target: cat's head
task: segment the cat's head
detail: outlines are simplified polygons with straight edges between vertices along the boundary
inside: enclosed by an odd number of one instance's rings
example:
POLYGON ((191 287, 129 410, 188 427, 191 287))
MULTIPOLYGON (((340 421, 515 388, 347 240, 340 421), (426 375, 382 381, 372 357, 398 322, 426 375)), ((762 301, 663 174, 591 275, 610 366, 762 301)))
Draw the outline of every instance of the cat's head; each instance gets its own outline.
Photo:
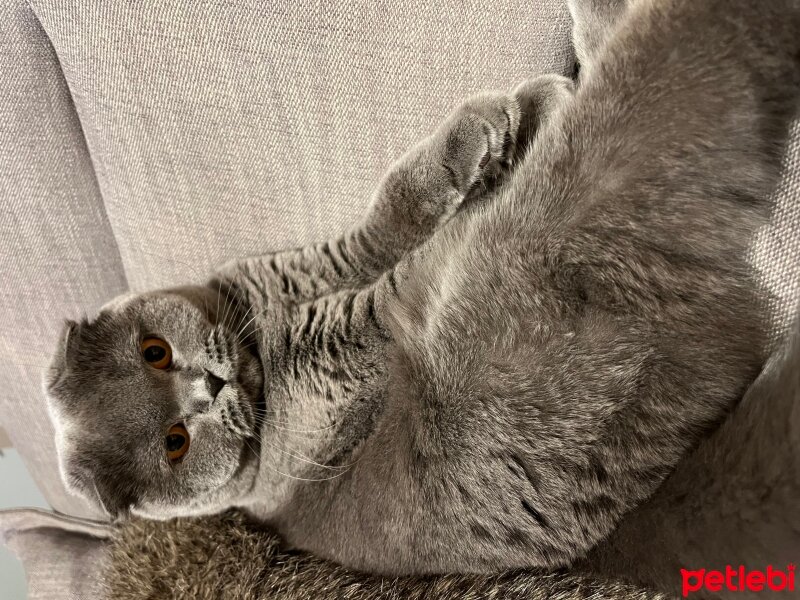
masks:
POLYGON ((237 334, 238 319, 216 318, 223 312, 216 289, 194 287, 122 297, 105 306, 94 321, 67 322, 45 383, 48 404, 55 427, 61 474, 69 489, 103 506, 112 517, 132 511, 159 518, 215 512, 227 506, 251 486, 257 470, 257 415, 263 376, 257 354, 237 334))

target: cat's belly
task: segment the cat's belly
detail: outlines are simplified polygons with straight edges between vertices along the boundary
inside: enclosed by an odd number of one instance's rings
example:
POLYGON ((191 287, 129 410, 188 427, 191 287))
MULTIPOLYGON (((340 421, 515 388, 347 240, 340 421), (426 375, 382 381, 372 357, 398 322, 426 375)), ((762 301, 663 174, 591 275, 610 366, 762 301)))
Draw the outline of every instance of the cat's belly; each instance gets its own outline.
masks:
POLYGON ((357 569, 394 575, 456 571, 489 572, 524 567, 562 567, 583 555, 613 530, 624 514, 649 496, 690 448, 725 415, 755 375, 762 360, 756 334, 740 325, 755 320, 753 304, 742 298, 740 281, 725 282, 713 304, 697 294, 688 280, 686 289, 667 297, 656 287, 619 299, 622 285, 592 272, 560 264, 558 253, 532 238, 523 215, 513 215, 513 203, 507 209, 446 228, 418 260, 390 310, 397 347, 389 363, 386 408, 351 471, 333 481, 303 484, 273 523, 289 543, 357 569))
MULTIPOLYGON (((465 232, 459 246, 430 252, 409 282, 413 293, 400 294, 394 333, 402 350, 390 365, 387 410, 354 472, 328 488, 304 487, 281 528, 292 543, 355 568, 391 574, 461 571, 487 572, 520 567, 559 567, 572 563, 612 531, 623 514, 649 497, 682 457, 734 405, 761 365, 760 350, 748 330, 719 330, 715 306, 686 294, 675 305, 659 304, 662 320, 654 317, 648 304, 615 307, 613 282, 605 289, 583 287, 553 268, 552 255, 530 253, 531 243, 513 235, 489 241, 465 232)), ((756 313, 731 287, 731 297, 724 299, 734 323, 756 313)))

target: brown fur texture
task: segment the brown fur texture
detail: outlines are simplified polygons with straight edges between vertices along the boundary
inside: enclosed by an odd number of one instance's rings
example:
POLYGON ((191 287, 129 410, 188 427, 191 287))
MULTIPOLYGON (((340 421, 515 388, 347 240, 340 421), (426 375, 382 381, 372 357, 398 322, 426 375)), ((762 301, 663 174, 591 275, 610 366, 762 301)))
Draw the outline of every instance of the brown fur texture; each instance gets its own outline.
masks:
POLYGON ((312 598, 316 600, 421 600, 426 599, 449 600, 507 599, 532 600, 658 600, 668 596, 625 583, 566 573, 515 572, 491 576, 459 575, 418 578, 409 577, 387 579, 351 571, 303 553, 292 553, 282 549, 276 535, 247 522, 240 514, 231 514, 200 519, 179 519, 168 522, 155 522, 138 519, 131 520, 121 527, 113 542, 110 562, 105 578, 107 598, 117 600, 171 599, 220 600, 296 600, 312 598))

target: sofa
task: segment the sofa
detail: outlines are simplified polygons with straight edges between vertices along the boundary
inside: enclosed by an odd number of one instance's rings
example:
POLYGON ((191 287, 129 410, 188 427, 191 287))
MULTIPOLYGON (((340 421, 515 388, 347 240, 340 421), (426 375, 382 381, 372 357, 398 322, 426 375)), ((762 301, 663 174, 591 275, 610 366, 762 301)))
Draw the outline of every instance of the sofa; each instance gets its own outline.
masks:
MULTIPOLYGON (((335 3, 240 0, 198 0, 186 3, 85 0, 0 0, 0 73, 5 84, 0 91, 0 262, 2 309, 0 345, 7 359, 1 366, 0 420, 52 508, 73 517, 100 517, 97 510, 65 491, 58 470, 51 426, 41 388, 41 379, 64 319, 90 315, 116 294, 202 281, 214 267, 230 259, 329 238, 355 220, 364 209, 379 178, 390 162, 436 126, 462 97, 483 89, 509 89, 525 78, 545 72, 571 73, 575 62, 569 39, 571 23, 564 0, 496 0, 490 3, 349 0, 335 3)), ((779 340, 791 321, 800 291, 800 124, 795 124, 773 220, 753 244, 753 261, 773 295, 770 306, 773 340, 779 340)))

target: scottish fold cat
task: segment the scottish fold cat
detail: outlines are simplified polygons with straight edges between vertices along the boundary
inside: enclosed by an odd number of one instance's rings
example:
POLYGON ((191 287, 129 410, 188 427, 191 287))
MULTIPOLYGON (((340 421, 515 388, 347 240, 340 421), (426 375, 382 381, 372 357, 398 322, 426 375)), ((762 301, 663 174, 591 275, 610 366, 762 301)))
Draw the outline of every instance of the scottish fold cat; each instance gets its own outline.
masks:
POLYGON ((156 519, 216 513, 236 506, 275 528, 288 543, 354 568, 394 575, 564 566, 583 556, 659 486, 678 461, 722 420, 758 372, 765 354, 757 287, 745 257, 751 234, 764 222, 800 80, 800 7, 796 0, 570 0, 581 72, 578 85, 558 76, 540 76, 507 93, 487 93, 467 100, 431 135, 391 166, 362 221, 340 238, 300 249, 240 260, 223 267, 208 284, 123 297, 107 305, 94 321, 68 322, 45 382, 63 476, 69 488, 99 503, 114 517, 131 512, 156 519))

